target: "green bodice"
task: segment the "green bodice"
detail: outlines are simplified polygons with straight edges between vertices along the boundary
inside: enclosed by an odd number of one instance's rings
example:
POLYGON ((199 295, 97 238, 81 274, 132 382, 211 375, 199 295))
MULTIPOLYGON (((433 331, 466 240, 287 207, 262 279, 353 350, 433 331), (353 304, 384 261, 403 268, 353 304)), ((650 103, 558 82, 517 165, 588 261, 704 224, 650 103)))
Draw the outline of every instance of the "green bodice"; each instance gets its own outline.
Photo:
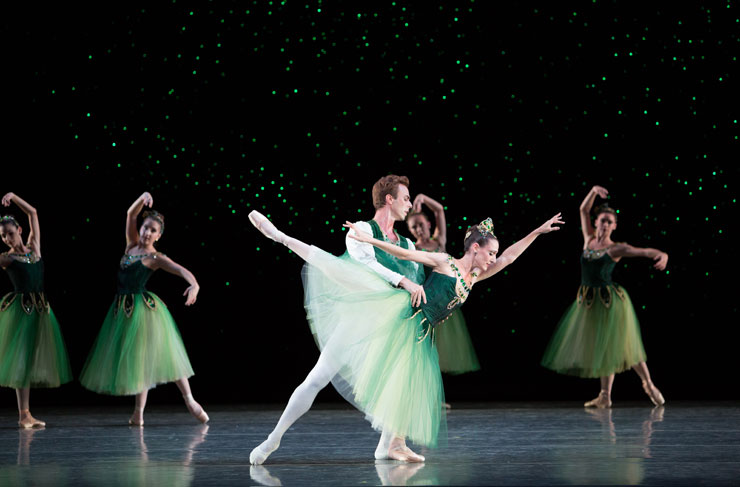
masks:
MULTIPOLYGON (((417 284, 422 284, 425 278, 423 266, 411 261, 402 260, 374 246, 376 260, 385 267, 404 276, 411 281, 417 284)), ((372 229, 374 238, 391 243, 388 239, 375 220, 370 220, 369 223, 372 229)), ((398 240, 397 245, 404 249, 408 249, 408 242, 406 238, 400 236, 396 230, 393 230, 398 240)))
POLYGON ((612 284, 612 273, 617 263, 607 254, 608 247, 604 249, 594 250, 588 249, 584 250, 581 256, 581 285, 592 287, 605 287, 612 284))
POLYGON ((142 264, 142 259, 146 257, 151 257, 156 258, 156 254, 127 255, 122 256, 118 273, 117 295, 137 294, 146 292, 146 284, 154 271, 142 264))
POLYGON ((40 258, 34 262, 33 260, 34 254, 27 254, 19 259, 13 258, 12 262, 5 269, 8 274, 13 286, 15 293, 39 293, 43 292, 43 282, 44 266, 43 262, 40 258))
POLYGON ((427 320, 435 326, 445 320, 455 309, 461 306, 464 301, 458 294, 456 284, 456 278, 436 272, 430 272, 424 284, 424 288, 427 300, 427 303, 421 303, 421 310, 427 320))

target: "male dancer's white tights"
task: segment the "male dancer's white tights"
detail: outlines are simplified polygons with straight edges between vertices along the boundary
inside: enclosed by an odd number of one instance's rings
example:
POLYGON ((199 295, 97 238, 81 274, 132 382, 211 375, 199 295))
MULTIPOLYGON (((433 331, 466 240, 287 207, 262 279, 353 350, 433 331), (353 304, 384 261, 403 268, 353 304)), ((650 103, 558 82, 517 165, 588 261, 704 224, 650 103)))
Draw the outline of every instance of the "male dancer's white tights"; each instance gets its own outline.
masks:
MULTIPOLYGON (((318 392, 328 385, 332 378, 336 375, 338 368, 322 353, 314 367, 303 382, 295 389, 289 400, 287 405, 276 426, 265 441, 253 450, 250 455, 250 464, 262 464, 270 454, 278 448, 283 435, 293 423, 309 410, 318 392)), ((306 261, 310 262, 312 250, 310 246, 277 230, 272 223, 267 220, 255 220, 250 216, 253 222, 266 236, 286 246, 306 261)), ((383 431, 375 453, 375 458, 380 459, 387 458, 390 443, 395 435, 383 431)))

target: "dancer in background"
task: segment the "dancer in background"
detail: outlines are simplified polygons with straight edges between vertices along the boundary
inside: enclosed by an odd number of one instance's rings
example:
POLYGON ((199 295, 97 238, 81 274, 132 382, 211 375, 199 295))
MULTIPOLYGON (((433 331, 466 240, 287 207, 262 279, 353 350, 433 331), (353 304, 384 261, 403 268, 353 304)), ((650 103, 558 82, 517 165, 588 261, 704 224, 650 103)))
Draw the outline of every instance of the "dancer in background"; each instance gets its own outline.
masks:
POLYGON ((190 413, 203 424, 210 419, 205 411, 193 398, 188 379, 193 372, 176 324, 164 303, 144 286, 154 271, 160 269, 183 278, 189 285, 184 293, 186 306, 194 305, 200 288, 192 273, 155 249, 154 245, 162 236, 164 229, 164 216, 156 211, 144 212, 142 226, 137 230, 137 218, 144 206, 152 207, 153 197, 146 191, 128 209, 126 223, 126 247, 118 269, 118 290, 80 376, 80 381, 84 387, 99 393, 115 395, 136 395, 135 408, 128 424, 142 426, 148 390, 161 383, 174 382, 180 390, 190 413))
MULTIPOLYGON (((436 327, 435 332, 440 368, 442 372, 452 374, 460 374, 480 370, 480 365, 461 310, 457 308, 445 322, 436 327)), ((414 199, 412 213, 408 216, 407 223, 409 230, 416 239, 415 248, 433 252, 446 252, 447 233, 446 228, 446 219, 443 205, 435 200, 423 194, 418 194, 414 199), (433 211, 435 221, 433 234, 432 225, 426 214, 422 212, 422 205, 429 207, 433 211)), ((445 402, 445 407, 450 408, 449 404, 445 402)))
POLYGON ((15 388, 19 413, 19 426, 23 428, 45 427, 45 422, 36 419, 30 414, 30 387, 57 387, 72 380, 72 375, 66 350, 58 323, 45 295, 43 285, 44 263, 42 259, 39 221, 36 209, 14 193, 10 192, 3 196, 2 204, 7 207, 14 202, 28 217, 28 236, 25 244, 22 239, 23 228, 13 216, 0 216, 0 238, 11 250, 0 254, 0 265, 8 274, 13 285, 13 292, 6 294, 0 302, 0 385, 15 388))
POLYGON ((653 383, 647 365, 638 320, 629 296, 625 289, 612 281, 612 273, 618 261, 626 257, 646 257, 655 260, 654 267, 660 271, 666 268, 668 256, 665 252, 651 248, 642 248, 612 241, 611 236, 617 225, 617 212, 606 204, 595 210, 595 224, 591 224, 590 213, 596 197, 606 198, 609 192, 601 186, 593 186, 581 204, 580 213, 584 243, 581 259, 582 277, 576 300, 563 315, 545 352, 542 365, 559 373, 588 378, 600 378, 601 388, 598 397, 585 403, 586 407, 608 408, 612 405, 611 392, 615 374, 632 368, 640 377, 644 391, 656 406, 666 403, 663 396, 653 383))
MULTIPOLYGON (((307 315, 322 355, 304 383, 311 383, 317 392, 331 381, 342 395, 363 412, 376 430, 395 432, 389 450, 389 458, 409 462, 422 462, 424 457, 400 446, 406 437, 423 446, 436 446, 444 433, 443 391, 434 339, 434 327, 464 302, 475 282, 490 277, 511 263, 541 234, 557 230, 562 221, 559 214, 510 247, 497 260, 498 244, 490 218, 470 229, 465 240, 465 255, 459 260, 445 254, 405 249, 376 238, 348 222, 344 225, 353 230, 349 237, 373 245, 396 258, 428 265, 432 270, 425 283, 426 298, 419 302, 404 292, 389 286, 383 278, 346 256, 336 257, 284 234, 260 213, 253 210, 248 217, 265 236, 286 246, 307 262, 303 274, 307 315)), ((284 433, 311 405, 315 391, 308 401, 302 401, 300 387, 294 393, 275 430, 250 455, 250 463, 261 464, 277 448, 284 433)))

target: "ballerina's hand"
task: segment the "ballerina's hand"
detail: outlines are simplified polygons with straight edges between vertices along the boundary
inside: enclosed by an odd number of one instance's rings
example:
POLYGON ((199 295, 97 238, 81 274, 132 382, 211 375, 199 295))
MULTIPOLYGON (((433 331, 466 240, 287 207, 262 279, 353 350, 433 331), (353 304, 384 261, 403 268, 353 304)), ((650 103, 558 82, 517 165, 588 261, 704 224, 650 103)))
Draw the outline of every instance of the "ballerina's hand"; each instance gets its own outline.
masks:
POLYGON ((425 196, 422 194, 418 194, 414 199, 412 206, 412 212, 414 213, 418 213, 422 211, 422 204, 423 204, 425 200, 425 196))
POLYGON ((664 252, 662 252, 653 259, 657 262, 654 265, 655 268, 662 271, 666 268, 668 260, 668 254, 664 252))
POLYGON ((13 192, 9 192, 3 196, 2 199, 2 203, 5 207, 10 206, 12 199, 15 195, 13 192))
POLYGON ((561 214, 560 212, 547 221, 536 230, 538 234, 550 233, 550 232, 559 230, 561 228, 553 225, 566 223, 562 219, 561 214))
POLYGON ((362 242, 371 242, 372 236, 358 229, 352 222, 346 221, 343 227, 351 229, 354 233, 351 232, 347 234, 349 237, 362 242))
POLYGON ((596 193, 600 198, 606 199, 608 196, 608 190, 605 188, 601 186, 596 185, 592 187, 592 191, 596 193))
POLYGON ((143 205, 151 208, 153 204, 153 199, 152 195, 148 192, 144 192, 140 197, 143 201, 143 205))
POLYGON ((187 297, 185 304, 186 306, 190 306, 196 302, 198 291, 199 293, 199 286, 195 285, 190 285, 186 290, 183 295, 187 297))

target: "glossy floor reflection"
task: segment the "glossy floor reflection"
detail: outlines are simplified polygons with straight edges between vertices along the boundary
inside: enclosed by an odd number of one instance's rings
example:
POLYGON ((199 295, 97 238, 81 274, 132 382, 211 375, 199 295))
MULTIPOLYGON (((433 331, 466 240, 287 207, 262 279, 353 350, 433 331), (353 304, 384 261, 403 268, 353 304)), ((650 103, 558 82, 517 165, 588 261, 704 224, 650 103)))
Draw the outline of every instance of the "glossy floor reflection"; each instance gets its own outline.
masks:
POLYGON ((48 422, 46 429, 19 430, 13 410, 0 410, 0 485, 161 485, 184 486, 209 485, 699 485, 737 485, 740 478, 740 403, 675 403, 655 409, 643 404, 628 404, 609 410, 585 410, 575 404, 554 403, 457 405, 448 413, 449 447, 435 450, 419 450, 428 458, 425 464, 409 465, 371 459, 378 436, 355 410, 332 405, 318 405, 287 433, 280 448, 262 467, 248 465, 248 452, 264 438, 281 413, 277 406, 209 407, 210 425, 198 425, 181 407, 148 408, 145 428, 127 426, 128 410, 33 410, 36 415, 48 422))

